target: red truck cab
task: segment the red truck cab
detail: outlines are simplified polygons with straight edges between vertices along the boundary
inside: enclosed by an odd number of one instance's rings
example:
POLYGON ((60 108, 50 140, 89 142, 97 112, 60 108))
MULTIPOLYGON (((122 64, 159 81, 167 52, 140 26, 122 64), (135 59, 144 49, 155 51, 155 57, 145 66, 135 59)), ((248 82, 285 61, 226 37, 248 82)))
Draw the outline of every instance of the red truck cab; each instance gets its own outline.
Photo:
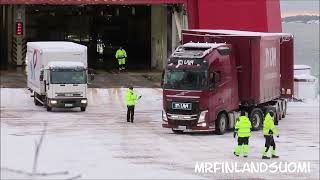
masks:
POLYGON ((225 119, 218 122, 221 124, 215 124, 216 121, 207 121, 210 119, 215 119, 217 112, 227 109, 238 109, 237 76, 235 60, 232 54, 231 46, 223 43, 216 44, 212 43, 186 43, 178 48, 169 59, 167 68, 164 75, 163 86, 164 90, 163 99, 163 105, 164 109, 163 116, 167 123, 163 124, 163 127, 172 128, 174 131, 182 129, 199 130, 215 130, 215 125, 226 127, 226 117, 220 117, 225 119))
POLYGON ((276 114, 275 121, 277 122, 286 115, 286 101, 283 97, 292 95, 291 74, 293 78, 293 61, 291 41, 289 45, 282 40, 284 36, 288 39, 293 40, 292 36, 285 34, 275 34, 232 31, 228 33, 224 34, 219 31, 183 30, 183 45, 178 47, 168 60, 166 68, 164 72, 162 84, 163 90, 163 109, 162 116, 164 128, 171 128, 174 133, 178 133, 191 130, 206 130, 215 131, 219 134, 224 134, 226 130, 234 128, 235 122, 239 115, 239 110, 245 110, 250 118, 254 130, 259 130, 262 126, 264 116, 267 112, 272 111, 276 114), (288 78, 282 84, 282 78, 288 78), (280 68, 280 64, 287 66, 280 68))

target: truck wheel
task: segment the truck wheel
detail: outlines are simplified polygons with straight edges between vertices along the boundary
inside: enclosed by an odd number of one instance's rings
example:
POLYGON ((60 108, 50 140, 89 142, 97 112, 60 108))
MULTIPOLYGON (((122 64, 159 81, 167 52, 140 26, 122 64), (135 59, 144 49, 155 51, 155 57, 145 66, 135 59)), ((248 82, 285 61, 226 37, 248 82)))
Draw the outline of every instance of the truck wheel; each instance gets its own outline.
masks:
POLYGON ((278 102, 276 106, 276 109, 278 120, 281 120, 282 118, 282 111, 281 104, 283 103, 279 102, 281 103, 278 102))
POLYGON ((251 110, 249 115, 249 119, 250 119, 252 125, 252 129, 253 131, 257 131, 257 130, 261 129, 263 121, 263 113, 261 109, 259 108, 255 108, 251 110))
POLYGON ((227 117, 225 113, 220 113, 218 116, 217 120, 216 121, 216 133, 220 135, 223 135, 225 133, 227 125, 227 117))
POLYGON ((274 124, 277 125, 278 125, 279 120, 278 117, 277 113, 276 112, 276 108, 272 106, 267 106, 264 111, 264 115, 265 115, 269 112, 273 112, 274 116, 273 118, 274 120, 274 124))
POLYGON ((283 109, 282 118, 285 118, 286 117, 287 107, 287 101, 283 101, 283 109))
POLYGON ((51 111, 52 109, 52 108, 48 106, 46 107, 47 111, 51 111))
POLYGON ((80 108, 83 113, 86 109, 86 107, 80 107, 80 108))
POLYGON ((183 134, 183 130, 180 130, 172 129, 172 132, 176 134, 183 134))
POLYGON ((34 92, 34 104, 37 106, 41 106, 42 104, 35 98, 38 97, 39 97, 37 93, 34 92))

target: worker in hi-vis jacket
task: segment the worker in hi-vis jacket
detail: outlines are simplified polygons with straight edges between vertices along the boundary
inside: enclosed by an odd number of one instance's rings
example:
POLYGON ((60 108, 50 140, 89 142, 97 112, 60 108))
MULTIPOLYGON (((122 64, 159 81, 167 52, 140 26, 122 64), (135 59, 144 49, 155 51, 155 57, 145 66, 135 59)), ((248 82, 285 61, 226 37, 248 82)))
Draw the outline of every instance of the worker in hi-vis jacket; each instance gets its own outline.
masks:
POLYGON ((127 112, 127 122, 129 122, 133 123, 134 117, 134 110, 136 101, 140 99, 141 97, 142 96, 137 96, 133 90, 133 88, 134 87, 130 86, 127 91, 126 96, 127 112))
POLYGON ((241 152, 242 146, 243 148, 243 153, 244 157, 247 157, 248 155, 248 150, 249 138, 251 135, 251 123, 249 119, 246 115, 245 111, 242 110, 240 116, 237 120, 236 122, 234 134, 234 139, 238 134, 238 144, 235 149, 234 154, 234 155, 239 156, 241 152))
POLYGON ((276 155, 276 147, 273 135, 277 136, 279 139, 279 134, 276 128, 275 129, 274 121, 273 116, 274 118, 274 113, 272 112, 268 112, 265 116, 263 124, 263 132, 265 139, 265 146, 263 150, 263 154, 262 159, 269 159, 271 158, 267 156, 267 153, 271 145, 271 157, 274 158, 278 158, 280 157, 276 155))
POLYGON ((120 46, 118 50, 117 49, 116 54, 115 56, 118 61, 119 67, 119 71, 127 69, 125 67, 127 55, 126 51, 120 46))

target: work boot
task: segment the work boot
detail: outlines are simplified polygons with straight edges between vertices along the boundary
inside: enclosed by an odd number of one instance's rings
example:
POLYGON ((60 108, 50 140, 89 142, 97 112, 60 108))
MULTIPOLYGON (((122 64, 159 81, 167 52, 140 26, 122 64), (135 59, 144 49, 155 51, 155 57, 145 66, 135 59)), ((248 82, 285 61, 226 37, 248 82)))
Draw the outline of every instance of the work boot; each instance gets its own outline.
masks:
POLYGON ((274 158, 278 158, 280 157, 276 155, 276 152, 274 147, 272 145, 271 154, 272 156, 270 157, 274 158))
POLYGON ((244 155, 244 158, 247 158, 248 156, 249 155, 244 155))
POLYGON ((238 157, 239 157, 239 153, 238 155, 235 151, 233 154, 238 157))
POLYGON ((268 157, 264 155, 263 154, 262 159, 270 159, 270 157, 268 157))

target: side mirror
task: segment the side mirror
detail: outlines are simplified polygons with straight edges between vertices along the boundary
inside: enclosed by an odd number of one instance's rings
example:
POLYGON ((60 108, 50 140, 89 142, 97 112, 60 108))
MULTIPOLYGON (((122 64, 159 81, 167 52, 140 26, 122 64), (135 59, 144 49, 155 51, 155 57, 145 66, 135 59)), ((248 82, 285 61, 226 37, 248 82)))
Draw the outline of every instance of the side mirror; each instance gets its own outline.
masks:
POLYGON ((92 72, 90 75, 89 73, 90 80, 93 81, 95 76, 94 75, 92 72))
POLYGON ((164 82, 164 72, 166 71, 163 71, 162 74, 161 82, 160 83, 160 87, 163 88, 164 82))
POLYGON ((41 71, 40 72, 39 80, 42 81, 43 81, 44 77, 44 71, 43 70, 41 71))
POLYGON ((212 80, 210 80, 209 90, 212 91, 214 90, 214 81, 212 80))
POLYGON ((215 78, 214 73, 210 73, 209 82, 209 90, 212 91, 214 90, 215 82, 215 78))

